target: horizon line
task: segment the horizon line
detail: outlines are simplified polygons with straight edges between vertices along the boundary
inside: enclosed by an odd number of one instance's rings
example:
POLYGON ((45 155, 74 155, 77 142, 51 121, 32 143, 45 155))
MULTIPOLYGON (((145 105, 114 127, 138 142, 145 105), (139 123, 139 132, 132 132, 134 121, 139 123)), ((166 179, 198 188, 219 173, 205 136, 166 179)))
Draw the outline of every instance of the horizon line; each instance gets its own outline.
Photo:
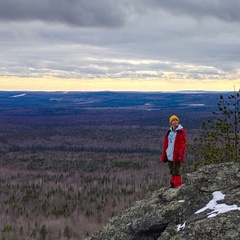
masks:
POLYGON ((228 92, 237 92, 237 90, 178 90, 174 91, 160 90, 162 91, 156 90, 146 90, 148 91, 140 90, 1 90, 0 88, 0 92, 18 92, 25 93, 35 92, 52 93, 56 92, 63 93, 85 92, 93 93, 104 92, 115 92, 134 93, 175 93, 206 93, 213 92, 211 93, 228 92))

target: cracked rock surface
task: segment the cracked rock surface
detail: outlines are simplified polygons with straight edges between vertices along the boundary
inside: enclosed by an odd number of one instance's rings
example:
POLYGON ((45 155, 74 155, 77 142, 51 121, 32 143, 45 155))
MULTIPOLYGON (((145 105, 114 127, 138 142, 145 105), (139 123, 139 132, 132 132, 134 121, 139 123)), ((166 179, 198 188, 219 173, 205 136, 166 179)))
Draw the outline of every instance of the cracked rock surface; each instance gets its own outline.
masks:
POLYGON ((195 240, 216 239, 233 240, 240 239, 240 164, 231 162, 221 164, 204 166, 197 171, 184 176, 184 183, 181 187, 174 189, 162 188, 154 192, 148 197, 140 201, 135 202, 131 207, 110 220, 103 229, 85 240, 185 240, 195 240), (223 196, 221 199, 213 199, 216 194, 223 196))

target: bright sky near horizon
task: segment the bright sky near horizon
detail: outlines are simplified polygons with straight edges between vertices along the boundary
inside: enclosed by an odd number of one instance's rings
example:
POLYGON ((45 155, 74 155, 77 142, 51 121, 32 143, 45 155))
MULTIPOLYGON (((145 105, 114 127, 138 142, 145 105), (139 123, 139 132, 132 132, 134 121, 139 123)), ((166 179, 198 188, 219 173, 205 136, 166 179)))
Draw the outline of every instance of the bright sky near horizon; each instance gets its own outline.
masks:
POLYGON ((208 90, 229 91, 240 88, 240 1, 236 0, 223 1, 219 0, 212 1, 202 0, 170 0, 166 1, 150 0, 77 0, 73 1, 65 0, 7 0, 0 0, 0 50, 1 54, 0 69, 0 90, 18 90, 69 91, 73 90, 88 91, 108 90, 151 91, 208 90))

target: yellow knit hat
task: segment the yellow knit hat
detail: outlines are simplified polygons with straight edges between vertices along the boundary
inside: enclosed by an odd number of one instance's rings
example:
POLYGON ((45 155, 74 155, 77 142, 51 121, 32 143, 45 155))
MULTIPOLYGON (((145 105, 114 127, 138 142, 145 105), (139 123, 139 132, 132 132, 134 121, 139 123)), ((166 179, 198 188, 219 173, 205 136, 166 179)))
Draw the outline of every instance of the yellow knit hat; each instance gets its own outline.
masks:
POLYGON ((179 121, 179 119, 176 115, 172 115, 169 120, 170 124, 173 120, 175 120, 179 121))

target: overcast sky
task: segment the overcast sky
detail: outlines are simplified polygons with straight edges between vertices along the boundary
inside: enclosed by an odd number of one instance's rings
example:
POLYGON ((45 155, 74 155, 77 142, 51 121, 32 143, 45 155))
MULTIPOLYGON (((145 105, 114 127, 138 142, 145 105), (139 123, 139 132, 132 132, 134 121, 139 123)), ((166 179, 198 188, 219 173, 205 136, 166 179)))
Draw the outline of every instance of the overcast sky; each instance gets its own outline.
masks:
POLYGON ((156 86, 162 82, 176 83, 183 88, 178 90, 188 89, 184 83, 212 83, 227 87, 225 90, 232 89, 234 84, 239 89, 240 80, 240 0, 234 0, 40 0, 0 0, 0 80, 2 84, 1 89, 17 89, 17 84, 21 85, 35 83, 47 85, 59 78, 62 83, 80 83, 87 80, 99 84, 106 79, 108 79, 107 85, 112 81, 118 81, 124 84, 131 82, 154 82, 156 86))

